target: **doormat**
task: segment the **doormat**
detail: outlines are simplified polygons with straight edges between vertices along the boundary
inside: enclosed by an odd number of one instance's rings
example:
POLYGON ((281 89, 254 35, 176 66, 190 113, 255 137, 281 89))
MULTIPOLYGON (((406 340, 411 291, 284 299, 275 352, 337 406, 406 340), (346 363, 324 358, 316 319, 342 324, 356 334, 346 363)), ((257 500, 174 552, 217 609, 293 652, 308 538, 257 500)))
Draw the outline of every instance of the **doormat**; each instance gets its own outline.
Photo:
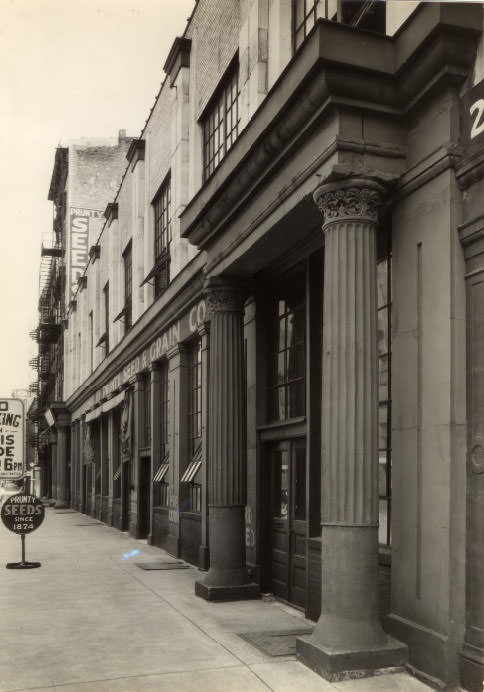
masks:
POLYGON ((183 569, 187 569, 190 567, 181 562, 157 561, 156 562, 134 563, 140 568, 146 570, 160 570, 183 569))
POLYGON ((301 629, 255 632, 239 633, 239 636, 244 639, 264 653, 272 657, 294 655, 296 654, 296 636, 311 634, 314 629, 306 627, 301 629))
POLYGON ((101 522, 88 522, 90 523, 84 523, 76 524, 73 526, 105 526, 105 524, 101 522))

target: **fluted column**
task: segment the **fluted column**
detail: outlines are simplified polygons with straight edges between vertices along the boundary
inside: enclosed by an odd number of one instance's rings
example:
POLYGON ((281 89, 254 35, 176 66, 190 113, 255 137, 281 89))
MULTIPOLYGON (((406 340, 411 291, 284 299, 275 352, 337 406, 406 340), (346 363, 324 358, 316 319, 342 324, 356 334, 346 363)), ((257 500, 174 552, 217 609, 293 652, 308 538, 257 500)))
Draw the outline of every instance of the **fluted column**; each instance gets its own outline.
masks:
POLYGON ((378 612, 378 425, 376 315, 376 242, 377 212, 383 197, 383 189, 378 183, 362 178, 323 184, 315 191, 314 199, 324 216, 323 230, 325 242, 323 332, 321 513, 322 521, 322 614, 309 641, 298 640, 298 658, 328 679, 339 679, 342 672, 356 671, 369 673, 379 667, 397 665, 406 661, 406 647, 388 638, 381 628, 378 612))
POLYGON ((246 454, 245 368, 243 327, 243 302, 239 291, 234 287, 217 279, 210 279, 206 291, 207 313, 210 325, 208 445, 207 463, 208 467, 209 542, 210 567, 206 577, 195 585, 196 594, 208 600, 231 600, 258 597, 258 587, 250 581, 246 566, 245 555, 246 454))

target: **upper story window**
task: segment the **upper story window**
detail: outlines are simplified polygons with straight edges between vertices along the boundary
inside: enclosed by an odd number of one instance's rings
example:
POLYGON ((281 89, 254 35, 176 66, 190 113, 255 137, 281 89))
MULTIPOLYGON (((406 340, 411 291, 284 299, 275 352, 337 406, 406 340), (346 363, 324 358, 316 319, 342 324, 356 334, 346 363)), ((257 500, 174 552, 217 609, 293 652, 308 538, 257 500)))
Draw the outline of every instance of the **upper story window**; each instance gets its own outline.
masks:
POLYGON ((386 3, 379 0, 339 0, 339 9, 340 13, 339 20, 343 23, 362 29, 366 29, 380 33, 385 33, 386 27, 386 3))
POLYGON ((105 346, 105 354, 108 355, 110 346, 109 343, 109 282, 107 282, 103 288, 104 302, 104 328, 105 338, 104 342, 105 346))
POLYGON ((313 27, 318 18, 332 19, 336 19, 337 9, 337 0, 293 0, 293 35, 294 49, 297 50, 313 27))
POLYGON ((270 407, 269 416, 271 420, 285 420, 305 415, 306 408, 305 403, 306 353, 305 340, 306 324, 305 313, 306 309, 305 296, 305 274, 301 273, 294 277, 276 292, 276 298, 272 304, 271 327, 272 345, 270 357, 270 407))
POLYGON ((125 329, 128 330, 132 325, 132 245, 130 241, 123 254, 124 272, 124 319, 125 329))
POLYGON ((294 50, 298 49, 314 26, 318 18, 322 18, 381 33, 385 33, 386 25, 386 3, 381 0, 293 0, 293 38, 294 50))
POLYGON ((170 251, 171 233, 171 186, 170 176, 168 176, 155 198, 153 202, 154 218, 154 253, 155 257, 154 280, 154 284, 155 298, 162 294, 168 286, 169 282, 170 251))
POLYGON ((230 149, 238 136, 240 119, 239 110, 239 99, 240 95, 239 80, 239 69, 238 60, 234 60, 218 88, 202 120, 203 134, 203 180, 207 180, 230 149))

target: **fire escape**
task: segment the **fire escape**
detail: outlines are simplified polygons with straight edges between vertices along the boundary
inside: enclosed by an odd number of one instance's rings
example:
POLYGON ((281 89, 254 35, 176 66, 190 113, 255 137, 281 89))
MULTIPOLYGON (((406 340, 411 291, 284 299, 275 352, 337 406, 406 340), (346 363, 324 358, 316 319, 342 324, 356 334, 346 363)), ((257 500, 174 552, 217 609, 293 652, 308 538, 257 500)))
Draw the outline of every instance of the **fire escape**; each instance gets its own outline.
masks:
POLYGON ((32 428, 30 444, 34 449, 34 455, 40 463, 49 460, 49 429, 44 413, 53 401, 62 400, 64 371, 63 354, 63 328, 65 312, 65 235, 66 201, 65 185, 67 173, 67 150, 59 148, 56 153, 55 173, 48 197, 54 202, 54 216, 52 232, 43 235, 42 239, 39 278, 38 326, 29 334, 38 345, 38 355, 31 359, 30 366, 36 373, 36 379, 30 384, 30 390, 36 397, 30 413, 32 428))

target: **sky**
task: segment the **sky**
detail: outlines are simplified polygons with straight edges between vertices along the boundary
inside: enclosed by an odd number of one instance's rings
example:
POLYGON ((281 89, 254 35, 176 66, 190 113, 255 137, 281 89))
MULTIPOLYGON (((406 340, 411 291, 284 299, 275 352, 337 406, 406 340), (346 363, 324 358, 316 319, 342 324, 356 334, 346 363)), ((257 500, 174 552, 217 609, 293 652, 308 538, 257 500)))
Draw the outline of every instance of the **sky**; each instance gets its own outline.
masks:
POLYGON ((175 37, 182 34, 195 0, 0 0, 0 255, 0 397, 9 397, 14 389, 24 388, 37 379, 27 362, 37 354, 37 346, 28 333, 37 326, 38 277, 42 236, 51 232, 53 215, 52 203, 47 200, 56 146, 70 138, 89 137, 116 137, 122 128, 130 135, 139 136, 164 76, 162 68, 175 37))

